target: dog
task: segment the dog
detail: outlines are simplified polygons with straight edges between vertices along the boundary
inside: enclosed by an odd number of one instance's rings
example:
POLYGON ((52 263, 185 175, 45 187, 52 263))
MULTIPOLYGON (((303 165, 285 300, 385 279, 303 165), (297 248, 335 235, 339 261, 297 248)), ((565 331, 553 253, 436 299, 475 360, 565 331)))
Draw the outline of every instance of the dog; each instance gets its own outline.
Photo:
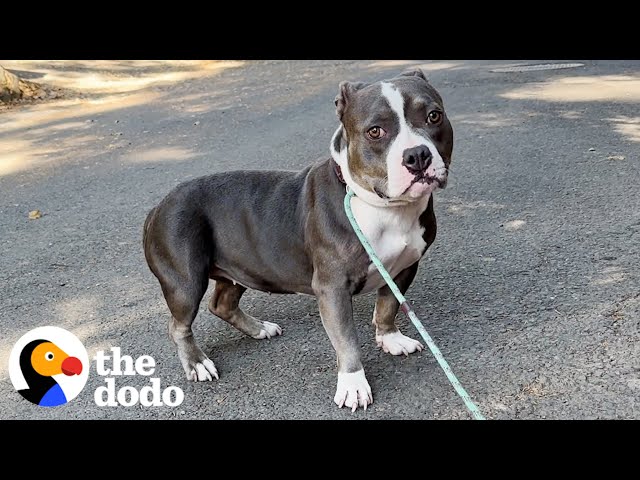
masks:
POLYGON ((209 381, 219 378, 215 365, 200 348, 193 336, 192 325, 211 278, 216 284, 208 305, 210 312, 254 339, 267 339, 283 333, 280 325, 252 317, 238 306, 247 288, 274 293, 316 295, 323 325, 337 356, 337 388, 333 401, 340 407, 367 408, 374 400, 365 374, 352 313, 352 296, 377 291, 373 320, 376 342, 386 353, 401 355, 423 350, 421 343, 402 334, 394 323, 400 305, 364 250, 348 220, 343 205, 346 185, 357 194, 352 200, 353 216, 403 294, 416 276, 420 258, 435 240, 437 227, 432 193, 446 187, 453 146, 453 130, 439 94, 420 69, 372 84, 341 81, 335 103, 340 124, 330 140, 331 157, 313 163, 301 171, 231 171, 202 177, 180 184, 149 212, 144 225, 143 242, 146 262, 158 280, 171 314, 169 332, 189 381, 209 381))

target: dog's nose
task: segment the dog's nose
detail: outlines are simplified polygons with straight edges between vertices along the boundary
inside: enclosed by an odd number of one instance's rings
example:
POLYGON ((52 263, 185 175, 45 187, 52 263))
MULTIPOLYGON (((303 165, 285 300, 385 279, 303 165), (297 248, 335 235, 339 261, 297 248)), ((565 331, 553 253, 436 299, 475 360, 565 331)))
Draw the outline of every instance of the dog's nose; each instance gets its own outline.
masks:
POLYGON ((432 154, 429 148, 425 145, 421 145, 405 150, 403 153, 403 164, 411 173, 420 173, 428 168, 432 161, 432 154))

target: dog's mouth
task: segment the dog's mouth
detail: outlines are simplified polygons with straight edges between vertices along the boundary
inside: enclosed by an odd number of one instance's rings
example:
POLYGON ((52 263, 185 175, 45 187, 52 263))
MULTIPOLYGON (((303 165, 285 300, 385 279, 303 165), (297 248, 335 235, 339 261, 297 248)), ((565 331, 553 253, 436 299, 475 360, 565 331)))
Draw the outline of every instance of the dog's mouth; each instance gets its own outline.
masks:
POLYGON ((374 192, 378 195, 378 197, 385 200, 391 198, 383 192, 383 191, 376 186, 376 187, 373 188, 374 192))
POLYGON ((404 203, 416 200, 438 189, 443 189, 446 187, 448 178, 448 171, 445 168, 444 171, 439 171, 434 175, 427 174, 425 171, 415 174, 406 188, 399 194, 392 196, 388 194, 388 189, 386 184, 376 185, 372 185, 370 188, 378 197, 388 203, 404 203))
MULTIPOLYGON (((418 190, 423 190, 422 194, 439 188, 444 189, 447 183, 447 177, 439 177, 422 174, 423 175, 418 175, 413 179, 409 185, 401 194, 396 197, 391 197, 380 188, 374 185, 373 190, 376 195, 383 200, 392 201, 397 199, 399 201, 417 184, 421 186, 418 190), (428 186, 434 186, 431 188, 428 186)), ((417 192, 413 192, 414 196, 417 192)))
POLYGON ((400 196, 402 196, 408 193, 412 193, 409 191, 416 185, 420 185, 417 190, 421 190, 425 193, 432 191, 436 189, 445 189, 447 182, 447 178, 446 174, 443 176, 437 176, 429 175, 425 172, 421 172, 423 173, 416 174, 410 183, 408 187, 404 190, 400 196), (428 187, 432 186, 432 188, 428 187))
POLYGON ((444 188, 446 185, 446 177, 439 178, 439 177, 428 175, 426 173, 422 173, 417 175, 412 181, 407 190, 416 183, 428 184, 429 185, 435 183, 437 188, 444 188))

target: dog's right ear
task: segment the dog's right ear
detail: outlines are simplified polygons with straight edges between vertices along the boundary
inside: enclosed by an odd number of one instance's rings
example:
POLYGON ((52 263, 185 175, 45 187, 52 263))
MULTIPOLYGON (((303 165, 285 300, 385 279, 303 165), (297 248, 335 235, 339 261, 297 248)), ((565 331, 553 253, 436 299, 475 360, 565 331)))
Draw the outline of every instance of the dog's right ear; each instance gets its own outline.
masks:
POLYGON ((363 82, 354 82, 342 81, 339 85, 339 93, 335 98, 336 112, 339 119, 342 120, 343 115, 345 111, 354 92, 366 86, 367 84, 363 82))

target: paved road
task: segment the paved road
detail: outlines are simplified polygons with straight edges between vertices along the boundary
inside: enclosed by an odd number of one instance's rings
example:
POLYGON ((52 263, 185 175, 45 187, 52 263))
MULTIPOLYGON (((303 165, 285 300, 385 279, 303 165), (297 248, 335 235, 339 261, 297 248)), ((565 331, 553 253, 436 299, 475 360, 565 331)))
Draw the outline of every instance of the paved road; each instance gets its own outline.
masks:
MULTIPOLYGON (((465 387, 488 417, 497 419, 640 418, 640 315, 640 116, 640 61, 583 62, 585 66, 563 70, 498 73, 491 70, 518 62, 483 62, 264 61, 246 63, 218 74, 153 88, 154 100, 48 122, 28 132, 16 122, 20 111, 6 111, 0 142, 29 132, 35 159, 29 168, 0 175, 0 332, 0 418, 373 419, 468 419, 468 414, 428 351, 398 359, 377 349, 370 324, 374 299, 370 294, 355 300, 355 317, 375 402, 368 412, 340 410, 332 403, 336 379, 334 353, 321 325, 314 298, 248 292, 243 299, 247 312, 281 324, 285 335, 265 342, 247 338, 201 308, 194 332, 221 372, 220 382, 188 384, 166 333, 168 312, 155 279, 147 269, 141 247, 141 228, 147 211, 177 183, 209 172, 249 168, 297 169, 328 153, 328 141, 336 125, 333 102, 338 82, 344 79, 373 81, 391 76, 413 64, 422 65, 444 98, 456 135, 450 187, 435 198, 440 231, 407 295, 465 387), (91 354, 118 345, 124 354, 154 356, 163 388, 172 384, 184 389, 185 400, 178 408, 97 407, 92 392, 105 381, 92 369, 87 386, 70 404, 54 409, 35 408, 13 391, 6 369, 10 347, 26 330, 51 323, 76 332, 91 354), (37 155, 39 150, 58 148, 56 162, 37 155), (45 214, 38 220, 27 220, 28 211, 38 208, 45 214)), ((147 386, 148 377, 117 378, 116 385, 147 386)), ((412 326, 401 318, 402 331, 416 337, 412 326)))

